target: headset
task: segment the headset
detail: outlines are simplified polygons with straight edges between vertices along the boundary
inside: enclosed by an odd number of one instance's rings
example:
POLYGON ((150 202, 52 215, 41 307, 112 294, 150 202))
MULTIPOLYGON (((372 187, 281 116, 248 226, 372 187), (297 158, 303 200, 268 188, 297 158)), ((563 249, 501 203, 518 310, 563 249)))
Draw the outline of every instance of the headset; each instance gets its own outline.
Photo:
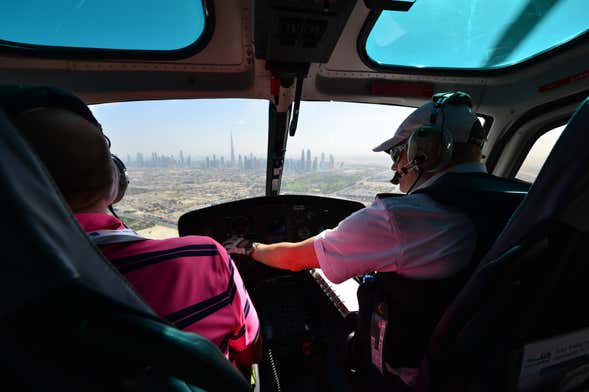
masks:
MULTIPOLYGON (((128 187, 129 182, 129 178, 127 169, 123 161, 114 154, 110 153, 113 170, 113 178, 112 183, 111 190, 108 197, 109 203, 107 204, 112 205, 118 203, 123 197, 128 187)), ((105 134, 104 136, 110 149, 111 144, 110 140, 105 134)))
MULTIPOLYGON (((445 115, 444 110, 445 106, 450 105, 465 106, 472 107, 472 99, 470 95, 466 93, 458 91, 435 94, 432 98, 433 105, 429 123, 417 129, 410 137, 407 144, 407 151, 408 167, 405 167, 405 171, 409 170, 413 168, 417 168, 423 172, 436 172, 446 167, 452 158, 454 146, 454 140, 452 134, 445 126, 445 115), (443 119, 440 124, 436 124, 439 116, 443 119)), ((468 143, 476 144, 480 146, 484 143, 484 132, 479 121, 475 121, 469 135, 468 143)))
MULTIPOLYGON (((85 103, 77 97, 63 90, 57 88, 49 87, 7 86, 0 86, 0 109, 4 109, 8 115, 14 116, 39 108, 47 108, 52 107, 66 109, 79 115, 91 123, 99 128, 103 135, 110 151, 111 144, 109 139, 103 132, 102 127, 85 103)), ((128 172, 122 160, 115 155, 110 153, 112 165, 112 185, 107 199, 110 207, 122 199, 127 189, 129 182, 128 172)))

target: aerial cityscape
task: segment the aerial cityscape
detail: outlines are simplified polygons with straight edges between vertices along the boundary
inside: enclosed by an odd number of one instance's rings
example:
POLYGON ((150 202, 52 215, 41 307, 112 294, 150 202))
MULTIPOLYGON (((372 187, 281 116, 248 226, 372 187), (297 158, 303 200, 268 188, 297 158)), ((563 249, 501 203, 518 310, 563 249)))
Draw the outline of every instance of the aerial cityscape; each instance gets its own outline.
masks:
MULTIPOLYGON (((208 156, 196 157, 179 150, 177 154, 165 154, 153 152, 145 157, 143 153, 127 154, 125 160, 129 173, 130 183, 125 198, 115 206, 117 212, 128 226, 151 238, 164 238, 177 235, 177 223, 180 216, 187 212, 226 202, 265 195, 266 159, 252 154, 236 154, 234 147, 232 134, 227 158, 221 153, 208 156)), ((330 153, 322 152, 314 155, 310 148, 303 148, 298 158, 285 158, 280 194, 301 194, 333 197, 359 201, 367 205, 373 201, 376 194, 386 192, 398 192, 398 188, 389 183, 392 173, 386 165, 372 163, 340 160, 330 153)), ((541 166, 541 161, 531 160, 523 166, 517 177, 532 183, 541 166)))
MULTIPOLYGON (((230 156, 226 158, 220 154, 197 159, 180 151, 174 155, 167 155, 154 152, 147 157, 138 152, 134 157, 127 153, 126 163, 130 179, 129 187, 123 200, 115 206, 118 214, 130 227, 150 237, 164 237, 177 234, 176 228, 179 217, 186 212, 225 202, 265 195, 266 159, 249 154, 236 154, 232 147, 230 156)), ((281 190, 283 194, 309 194, 356 200, 366 204, 370 204, 378 192, 394 192, 396 188, 387 181, 391 178, 390 168, 379 165, 339 161, 331 154, 322 152, 315 156, 310 149, 303 149, 298 159, 290 158, 285 159, 281 190)))

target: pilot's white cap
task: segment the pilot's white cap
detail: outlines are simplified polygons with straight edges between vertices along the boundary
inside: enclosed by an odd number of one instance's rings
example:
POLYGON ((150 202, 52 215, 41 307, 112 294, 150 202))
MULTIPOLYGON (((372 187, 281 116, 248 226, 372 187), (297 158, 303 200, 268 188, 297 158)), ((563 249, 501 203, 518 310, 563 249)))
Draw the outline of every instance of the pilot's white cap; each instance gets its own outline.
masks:
MULTIPOLYGON (((436 125, 442 125, 451 132, 455 143, 468 143, 471 130, 474 124, 478 119, 475 113, 466 105, 445 104, 436 117, 436 125)), ((394 136, 373 149, 374 152, 387 151, 399 144, 409 139, 413 132, 421 127, 430 123, 432 112, 433 102, 430 101, 418 108, 404 120, 395 133, 394 136)))

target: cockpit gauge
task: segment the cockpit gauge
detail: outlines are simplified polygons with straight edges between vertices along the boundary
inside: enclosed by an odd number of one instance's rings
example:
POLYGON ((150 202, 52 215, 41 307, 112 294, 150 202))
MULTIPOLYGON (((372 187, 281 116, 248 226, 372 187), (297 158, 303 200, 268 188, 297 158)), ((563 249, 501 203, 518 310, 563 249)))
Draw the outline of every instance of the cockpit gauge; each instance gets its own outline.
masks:
POLYGON ((297 241, 301 241, 308 238, 312 236, 312 234, 308 227, 306 226, 302 226, 304 227, 301 227, 296 230, 297 240, 297 241))
POLYGON ((246 237, 250 233, 251 229, 251 223, 249 218, 244 216, 236 216, 231 219, 230 223, 229 232, 230 230, 230 235, 246 237))

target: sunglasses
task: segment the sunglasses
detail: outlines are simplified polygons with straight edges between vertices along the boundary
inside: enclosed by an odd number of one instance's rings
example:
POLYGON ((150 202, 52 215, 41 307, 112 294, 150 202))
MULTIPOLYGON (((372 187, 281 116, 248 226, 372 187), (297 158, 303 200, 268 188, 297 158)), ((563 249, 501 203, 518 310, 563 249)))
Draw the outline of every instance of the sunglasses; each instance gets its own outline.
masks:
POLYGON ((389 153, 393 162, 397 162, 402 152, 407 149, 407 145, 406 143, 402 143, 397 145, 390 149, 389 153))

